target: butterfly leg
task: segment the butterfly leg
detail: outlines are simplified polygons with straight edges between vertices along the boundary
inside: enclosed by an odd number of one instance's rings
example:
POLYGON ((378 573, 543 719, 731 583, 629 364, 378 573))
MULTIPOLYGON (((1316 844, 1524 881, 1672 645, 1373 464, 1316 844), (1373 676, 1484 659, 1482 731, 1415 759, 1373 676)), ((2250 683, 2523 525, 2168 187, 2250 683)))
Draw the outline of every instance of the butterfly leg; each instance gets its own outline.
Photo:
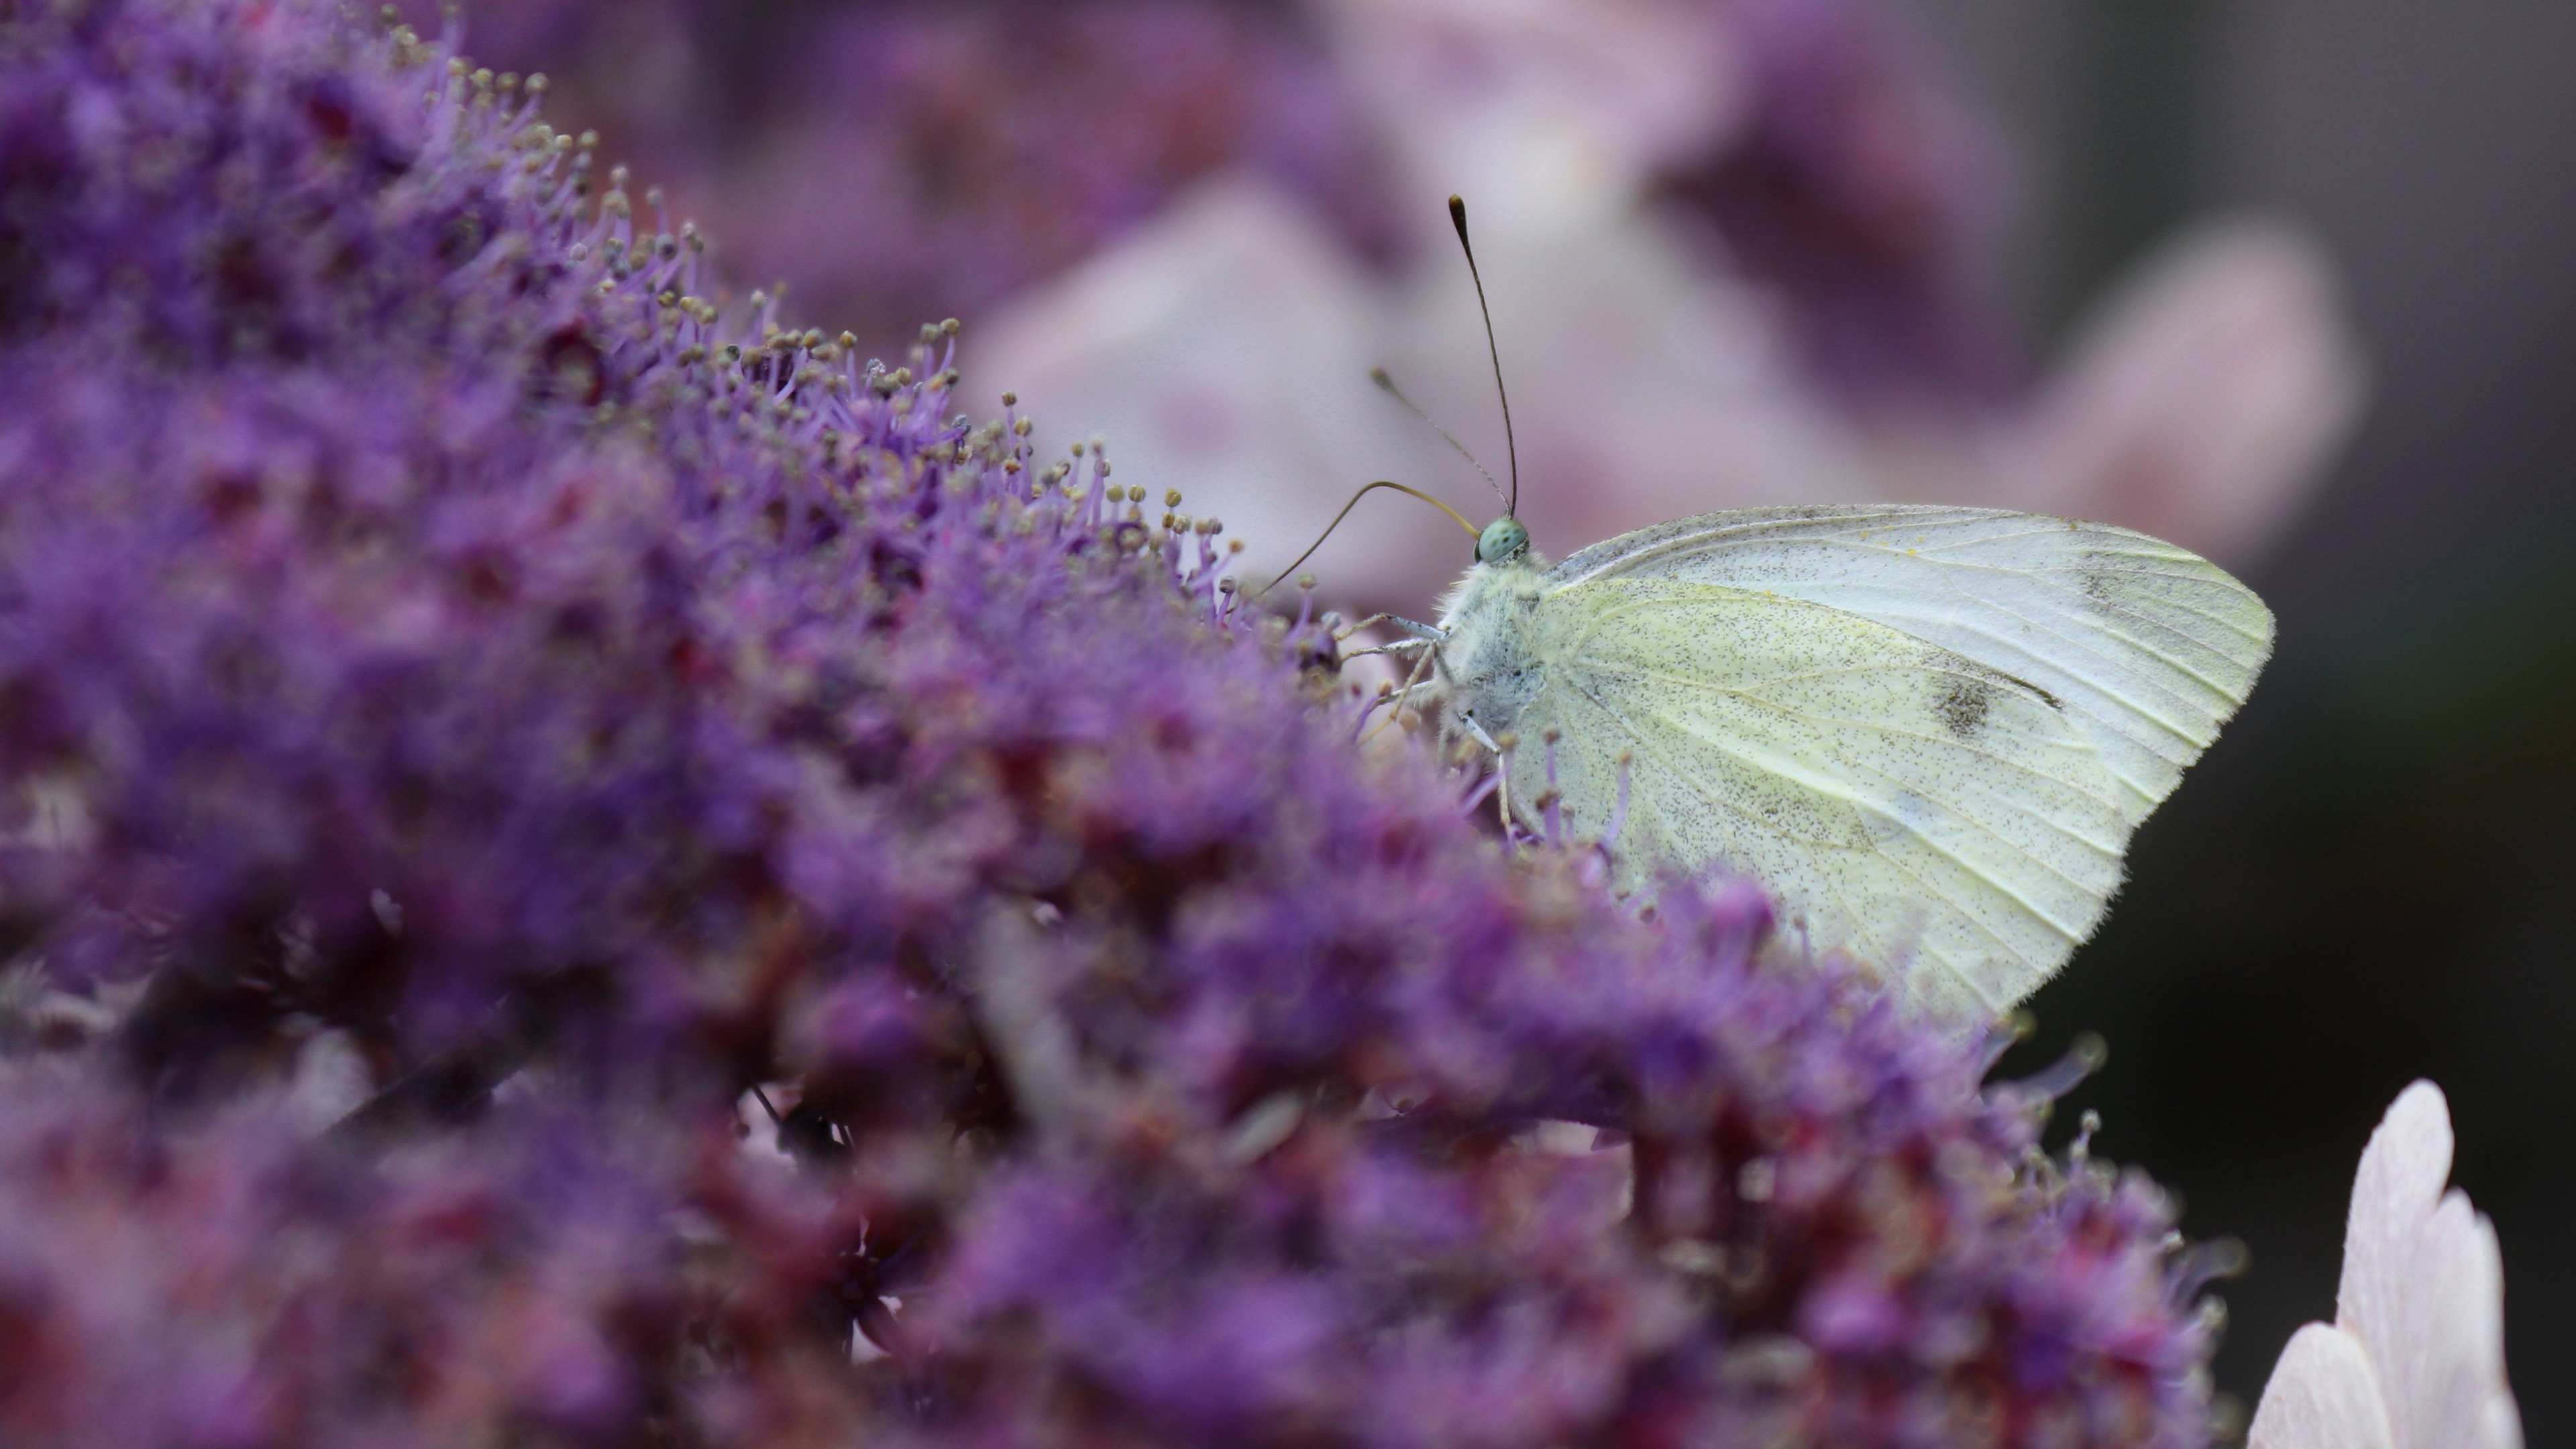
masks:
MULTIPOLYGON (((1377 729, 1382 730, 1386 725, 1400 720, 1404 710, 1411 705, 1410 697, 1414 691, 1424 686, 1428 667, 1439 658, 1437 642, 1428 640, 1414 640, 1387 647, 1392 649, 1416 645, 1427 645, 1422 658, 1416 661, 1403 686, 1372 703, 1369 709, 1373 710, 1376 704, 1391 702, 1394 706, 1386 721, 1381 722, 1377 729)), ((1364 744, 1378 731, 1371 730, 1359 741, 1364 744)), ((1364 709, 1361 721, 1365 724, 1368 711, 1364 709)))
MULTIPOLYGON (((1446 641, 1447 634, 1436 627, 1389 614, 1380 613, 1337 631, 1336 639, 1347 639, 1360 630, 1382 623, 1393 625, 1410 636, 1389 644, 1353 652, 1346 659, 1398 654, 1404 651, 1427 648, 1437 652, 1438 645, 1446 641)), ((1415 687, 1415 682, 1409 680, 1406 691, 1415 687)))
POLYGON ((1500 745, 1475 721, 1472 715, 1462 714, 1458 720, 1471 737, 1490 752, 1500 757, 1502 751, 1500 745))
POLYGON ((1427 648, 1436 649, 1436 641, 1414 638, 1407 638, 1385 645, 1354 652, 1343 656, 1345 660, 1382 655, 1393 655, 1408 651, 1427 648))
POLYGON ((1344 627, 1337 632, 1336 638, 1348 638, 1362 630, 1381 623, 1392 625, 1416 640, 1444 643, 1448 636, 1446 632, 1436 627, 1387 613, 1379 613, 1344 627))
POLYGON ((1510 795, 1509 759, 1498 742, 1469 714, 1461 713, 1457 721, 1475 741, 1496 757, 1498 778, 1496 793, 1502 820, 1507 837, 1512 825, 1510 795))

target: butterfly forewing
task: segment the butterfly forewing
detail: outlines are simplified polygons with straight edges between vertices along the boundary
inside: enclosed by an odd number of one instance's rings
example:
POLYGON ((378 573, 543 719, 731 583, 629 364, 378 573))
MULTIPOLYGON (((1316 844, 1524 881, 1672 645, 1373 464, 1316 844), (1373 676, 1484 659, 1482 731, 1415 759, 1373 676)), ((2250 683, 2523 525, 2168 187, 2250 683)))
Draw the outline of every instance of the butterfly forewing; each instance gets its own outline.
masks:
POLYGON ((2180 548, 2112 526, 2002 511, 1890 505, 1720 512, 1632 533, 1583 550, 1546 572, 1548 587, 1569 589, 1615 578, 1668 579, 1763 591, 1841 609, 1941 647, 2038 689, 2054 701, 2119 783, 2121 815, 2133 826, 2161 801, 2246 697, 2272 646, 2272 617, 2255 595, 2218 567, 2180 548))
POLYGON ((2090 745, 2043 693, 1942 647, 1856 614, 1785 597, 1664 577, 1613 574, 1543 591, 1523 621, 1529 656, 1546 661, 1546 684, 1517 716, 1516 780, 1533 781, 1541 758, 1533 744, 1555 729, 1558 788, 1576 835, 1607 829, 1626 753, 1630 803, 1618 855, 1632 881, 1661 866, 1723 866, 1761 878, 1813 944, 1896 970, 1920 1006, 1959 1019, 1989 1018, 2049 976, 2096 923, 2116 886, 2127 827, 2117 784, 2090 745))

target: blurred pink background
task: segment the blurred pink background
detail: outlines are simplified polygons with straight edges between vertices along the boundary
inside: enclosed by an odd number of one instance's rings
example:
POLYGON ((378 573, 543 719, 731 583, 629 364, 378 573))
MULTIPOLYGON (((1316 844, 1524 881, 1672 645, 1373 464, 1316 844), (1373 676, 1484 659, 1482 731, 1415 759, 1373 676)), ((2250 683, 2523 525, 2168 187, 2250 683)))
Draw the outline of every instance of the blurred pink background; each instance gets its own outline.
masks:
MULTIPOLYGON (((892 344, 917 321, 964 317, 969 392, 987 405, 1013 389, 1057 441, 1105 437, 1124 479, 1185 491, 1185 509, 1246 540, 1245 575, 1266 580, 1307 544, 1358 484, 1387 476, 1438 492, 1480 523, 1500 507, 1479 477, 1367 382, 1381 364, 1500 475, 1508 463, 1471 285, 1447 231, 1446 195, 1469 197, 1519 432, 1525 522, 1549 554, 1673 517, 1748 504, 1894 499, 1972 503, 2081 515, 2140 527, 2239 566, 2258 557, 2304 504, 2355 415, 2363 373, 2324 254, 2295 227, 2255 214, 2201 216, 2096 294, 2061 345, 2019 346, 1990 274, 2016 171, 1909 30, 1857 0, 1085 0, 1071 4, 585 6, 544 0, 474 10, 472 44, 494 63, 549 68, 567 119, 588 119, 715 233, 739 285, 787 281, 795 315, 892 344)), ((1452 526, 1429 509, 1383 494, 1311 566, 1343 601, 1426 614, 1467 555, 1452 526)))

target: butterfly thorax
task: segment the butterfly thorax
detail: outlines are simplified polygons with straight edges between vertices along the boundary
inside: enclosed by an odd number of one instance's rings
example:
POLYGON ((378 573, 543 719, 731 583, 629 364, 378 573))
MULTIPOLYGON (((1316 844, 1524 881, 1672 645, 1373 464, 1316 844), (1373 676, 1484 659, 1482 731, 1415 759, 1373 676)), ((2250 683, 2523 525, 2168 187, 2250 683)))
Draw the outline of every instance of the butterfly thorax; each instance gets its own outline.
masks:
POLYGON ((1506 561, 1474 564, 1444 602, 1435 686, 1462 734, 1470 723, 1490 738, 1514 730, 1521 714, 1547 686, 1544 669, 1528 648, 1533 632, 1526 626, 1545 591, 1541 564, 1526 551, 1506 561))

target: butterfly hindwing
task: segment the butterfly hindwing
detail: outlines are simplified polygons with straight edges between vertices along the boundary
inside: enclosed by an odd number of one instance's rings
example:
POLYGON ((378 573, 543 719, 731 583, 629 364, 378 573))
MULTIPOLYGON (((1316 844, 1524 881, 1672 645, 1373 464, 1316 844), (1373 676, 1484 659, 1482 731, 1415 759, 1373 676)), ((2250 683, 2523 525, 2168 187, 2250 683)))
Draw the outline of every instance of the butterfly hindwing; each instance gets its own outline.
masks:
MULTIPOLYGON (((1528 656, 1545 661, 1546 681, 1517 716, 1516 781, 1537 781, 1545 731, 1555 729, 1559 795, 1577 836, 1605 830, 1619 793, 1620 755, 1627 753, 1630 803, 1618 854, 1632 878, 1661 864, 1728 867, 1763 879, 1817 947, 1900 968, 1907 992, 1927 1008, 1958 1018, 1990 1018, 2049 976, 2093 927, 2118 883, 2120 854, 2129 830, 2119 787, 2090 745, 2044 692, 1883 623, 1805 601, 1674 578, 1613 574, 1541 592, 1522 622, 1528 656)), ((1537 786, 1525 782, 1516 790, 1526 810, 1537 786)))

